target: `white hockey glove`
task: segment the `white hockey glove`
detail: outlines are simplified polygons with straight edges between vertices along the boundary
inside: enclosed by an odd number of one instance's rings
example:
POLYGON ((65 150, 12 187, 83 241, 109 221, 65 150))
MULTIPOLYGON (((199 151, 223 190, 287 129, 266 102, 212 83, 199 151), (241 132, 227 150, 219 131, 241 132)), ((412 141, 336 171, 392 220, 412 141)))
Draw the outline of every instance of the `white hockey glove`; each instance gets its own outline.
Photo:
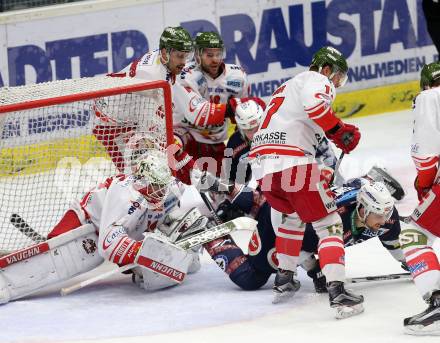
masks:
POLYGON ((191 184, 194 185, 199 192, 212 192, 220 194, 227 194, 231 193, 235 185, 227 180, 223 180, 206 171, 202 171, 198 169, 193 169, 190 176, 191 178, 191 184))

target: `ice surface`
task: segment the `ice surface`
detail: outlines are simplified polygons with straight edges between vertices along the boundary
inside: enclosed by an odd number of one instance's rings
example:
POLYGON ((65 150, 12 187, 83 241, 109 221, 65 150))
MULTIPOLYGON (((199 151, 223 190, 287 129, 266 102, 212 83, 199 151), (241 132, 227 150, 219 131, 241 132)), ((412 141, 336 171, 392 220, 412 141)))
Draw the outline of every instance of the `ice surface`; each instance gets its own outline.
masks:
MULTIPOLYGON (((262 290, 249 292, 238 289, 205 254, 201 271, 191 276, 180 286, 158 292, 148 294, 132 285, 129 276, 116 276, 62 298, 55 290, 47 291, 38 295, 10 303, 0 307, 0 342, 104 342, 108 343, 171 342, 353 342, 361 343, 380 342, 438 342, 439 337, 427 337, 417 338, 403 334, 403 318, 419 312, 426 308, 411 281, 397 281, 374 282, 352 285, 351 288, 365 296, 365 313, 355 317, 343 320, 335 320, 326 295, 314 294, 312 282, 301 272, 302 288, 289 303, 275 305, 271 304, 272 296, 271 289, 273 278, 262 290)), ((416 204, 416 194, 412 187, 415 171, 409 156, 409 149, 411 130, 411 115, 409 111, 351 120, 360 127, 362 138, 358 149, 345 157, 340 168, 346 177, 357 176, 366 172, 374 163, 384 166, 406 187, 407 197, 397 205, 402 215, 408 215, 416 204)), ((347 277, 403 272, 399 265, 380 244, 376 238, 347 249, 347 277)), ((245 247, 249 232, 241 232, 235 238, 245 247)), ((438 240, 435 246, 436 252, 440 253, 438 240)), ((113 268, 110 264, 101 269, 113 268)))

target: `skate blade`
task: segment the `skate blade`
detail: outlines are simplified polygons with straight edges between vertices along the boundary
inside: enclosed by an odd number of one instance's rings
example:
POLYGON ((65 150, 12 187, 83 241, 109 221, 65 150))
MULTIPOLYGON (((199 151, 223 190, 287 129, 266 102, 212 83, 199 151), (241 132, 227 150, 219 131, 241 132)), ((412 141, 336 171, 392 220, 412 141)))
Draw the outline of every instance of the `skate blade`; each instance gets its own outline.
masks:
POLYGON ((272 304, 276 304, 288 301, 290 299, 294 297, 295 292, 284 292, 282 293, 274 292, 274 297, 272 301, 272 304))
POLYGON ((343 319, 351 317, 359 314, 363 312, 364 312, 364 308, 362 304, 356 304, 358 305, 350 306, 340 306, 336 307, 336 313, 335 318, 338 319, 343 319))
POLYGON ((440 336, 440 321, 437 321, 427 326, 421 325, 409 325, 404 327, 404 332, 409 335, 424 336, 432 335, 433 336, 440 336))

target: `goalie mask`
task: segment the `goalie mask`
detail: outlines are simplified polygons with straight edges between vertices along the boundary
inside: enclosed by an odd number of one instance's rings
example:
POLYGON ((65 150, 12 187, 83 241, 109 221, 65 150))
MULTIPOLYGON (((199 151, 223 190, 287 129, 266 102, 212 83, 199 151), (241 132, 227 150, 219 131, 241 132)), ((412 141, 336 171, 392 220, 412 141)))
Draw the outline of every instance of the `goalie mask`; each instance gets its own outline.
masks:
POLYGON ((384 184, 380 182, 376 182, 372 183, 365 183, 360 189, 357 195, 357 205, 356 210, 358 215, 362 222, 372 229, 379 229, 381 225, 384 225, 390 218, 394 209, 394 200, 390 193, 384 184))
POLYGON ((167 198, 173 178, 167 161, 167 157, 164 152, 157 150, 149 150, 138 158, 136 166, 133 175, 135 176, 135 180, 133 183, 133 188, 137 191, 142 194, 149 204, 156 208, 162 205, 163 201, 167 198))
POLYGON ((261 106, 254 101, 250 100, 245 102, 241 103, 236 107, 235 118, 236 123, 239 130, 242 136, 245 140, 249 142, 252 140, 253 136, 258 129, 264 111, 261 106))
POLYGON ((311 67, 317 67, 320 73, 324 67, 329 66, 331 69, 331 73, 328 77, 329 80, 333 82, 336 88, 344 86, 348 78, 347 76, 348 68, 347 62, 341 52, 334 48, 329 46, 327 47, 323 47, 316 52, 312 58, 311 67))

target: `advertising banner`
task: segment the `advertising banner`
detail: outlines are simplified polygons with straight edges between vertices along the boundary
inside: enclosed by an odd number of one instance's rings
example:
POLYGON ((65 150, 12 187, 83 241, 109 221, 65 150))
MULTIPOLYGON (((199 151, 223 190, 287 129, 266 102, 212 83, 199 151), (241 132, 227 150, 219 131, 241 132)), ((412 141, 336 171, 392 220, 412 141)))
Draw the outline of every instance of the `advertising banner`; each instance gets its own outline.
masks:
MULTIPOLYGON (((242 1, 230 0, 169 0, 129 1, 125 7, 89 8, 69 14, 69 7, 63 12, 30 20, 6 21, 0 28, 0 86, 7 85, 14 86, 59 79, 87 77, 118 71, 147 51, 157 48, 160 35, 164 27, 182 25, 193 35, 200 31, 216 31, 221 34, 227 48, 226 62, 240 64, 248 74, 251 86, 251 94, 267 99, 281 83, 307 68, 315 51, 324 45, 332 45, 341 51, 347 58, 349 65, 349 82, 339 93, 349 92, 417 80, 422 66, 435 60, 438 56, 427 31, 420 0, 317 0, 313 1, 257 0, 242 1)), ((351 100, 349 105, 339 104, 347 101, 342 93, 336 100, 342 116, 374 113, 370 103, 357 104, 351 100)), ((413 82, 403 90, 410 93, 417 92, 413 82)), ((384 110, 398 110, 393 107, 380 107, 384 110)))

